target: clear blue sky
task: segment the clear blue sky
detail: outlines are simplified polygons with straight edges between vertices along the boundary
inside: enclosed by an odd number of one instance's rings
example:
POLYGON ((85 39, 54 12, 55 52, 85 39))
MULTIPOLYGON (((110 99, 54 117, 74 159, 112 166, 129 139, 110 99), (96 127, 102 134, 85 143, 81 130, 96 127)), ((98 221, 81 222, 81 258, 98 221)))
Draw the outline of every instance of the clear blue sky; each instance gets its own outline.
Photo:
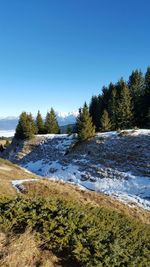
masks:
POLYGON ((107 84, 111 81, 115 82, 122 76, 127 79, 132 70, 138 68, 145 72, 147 66, 150 65, 150 0, 0 0, 0 89, 1 93, 0 116, 17 115, 23 110, 31 111, 34 115, 39 108, 43 114, 52 106, 59 111, 69 111, 76 110, 82 105, 85 100, 89 102, 91 95, 100 93, 102 85, 107 84))

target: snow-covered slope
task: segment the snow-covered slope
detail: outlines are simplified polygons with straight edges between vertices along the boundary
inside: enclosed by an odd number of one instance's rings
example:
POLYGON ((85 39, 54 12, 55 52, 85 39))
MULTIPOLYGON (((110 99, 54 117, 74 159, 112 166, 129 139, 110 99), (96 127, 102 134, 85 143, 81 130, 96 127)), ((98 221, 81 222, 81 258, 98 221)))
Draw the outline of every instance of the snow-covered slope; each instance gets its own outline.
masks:
POLYGON ((93 140, 79 146, 70 149, 76 141, 76 137, 64 135, 50 135, 38 136, 37 143, 31 146, 31 150, 25 146, 24 150, 16 154, 10 153, 10 159, 13 159, 27 169, 40 175, 48 177, 51 179, 61 180, 77 184, 82 187, 116 197, 132 206, 137 204, 150 210, 150 130, 129 130, 118 134, 117 132, 101 133, 96 136, 93 140))

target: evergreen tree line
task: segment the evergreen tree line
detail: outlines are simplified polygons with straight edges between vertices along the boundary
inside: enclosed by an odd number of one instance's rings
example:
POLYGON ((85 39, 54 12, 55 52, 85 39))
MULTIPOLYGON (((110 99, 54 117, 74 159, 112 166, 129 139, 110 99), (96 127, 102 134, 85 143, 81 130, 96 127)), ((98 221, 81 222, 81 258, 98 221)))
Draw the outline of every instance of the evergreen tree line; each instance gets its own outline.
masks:
MULTIPOLYGON (((39 110, 37 114, 35 121, 31 113, 23 112, 21 113, 18 124, 16 128, 15 138, 19 140, 23 140, 30 139, 36 134, 59 134, 60 130, 55 112, 54 111, 52 107, 50 111, 50 112, 47 113, 45 120, 44 121, 41 114, 39 110)), ((95 134, 95 126, 94 126, 92 121, 92 117, 90 116, 89 109, 86 103, 85 103, 83 107, 79 109, 79 114, 77 118, 75 129, 72 128, 68 126, 66 131, 69 135, 73 133, 75 130, 78 134, 78 137, 79 141, 84 141, 94 136, 95 134)))
MULTIPOLYGON (((83 107, 79 109, 79 114, 76 121, 76 131, 78 134, 78 140, 83 141, 87 140, 95 135, 95 132, 101 131, 105 131, 122 129, 126 129, 131 127, 148 128, 150 127, 150 67, 148 67, 145 76, 144 76, 142 72, 137 70, 133 71, 129 78, 127 83, 122 77, 116 84, 110 83, 108 87, 104 86, 102 90, 102 94, 92 97, 89 108, 85 102, 83 107)), ((15 136, 18 139, 29 139, 35 134, 56 134, 60 133, 60 130, 54 110, 51 108, 50 112, 47 113, 45 121, 43 119, 39 110, 35 122, 32 116, 32 114, 28 114, 25 112, 22 113, 20 117, 15 136)), ((68 133, 71 134, 71 128, 68 128, 68 133)))
POLYGON ((44 121, 41 114, 39 110, 37 114, 35 121, 31 113, 29 114, 26 112, 22 112, 20 116, 18 124, 16 128, 15 138, 21 140, 30 139, 36 134, 56 134, 60 133, 60 130, 55 112, 53 108, 51 108, 50 112, 47 112, 46 118, 44 121))
POLYGON ((93 123, 96 127, 96 131, 104 131, 122 129, 126 129, 131 127, 148 128, 150 127, 150 67, 148 67, 145 75, 140 71, 137 70, 133 71, 129 78, 128 82, 125 82, 123 78, 119 80, 116 84, 110 83, 108 87, 104 86, 102 90, 102 94, 92 97, 89 107, 89 111, 92 118, 93 123))

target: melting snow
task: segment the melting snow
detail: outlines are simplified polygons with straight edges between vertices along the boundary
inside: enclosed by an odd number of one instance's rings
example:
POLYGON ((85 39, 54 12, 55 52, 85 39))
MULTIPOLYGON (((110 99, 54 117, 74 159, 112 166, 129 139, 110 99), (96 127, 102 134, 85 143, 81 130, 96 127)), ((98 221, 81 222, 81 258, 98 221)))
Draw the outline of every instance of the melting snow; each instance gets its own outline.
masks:
POLYGON ((21 180, 12 180, 12 184, 15 189, 16 189, 18 193, 23 190, 24 190, 24 186, 23 183, 28 182, 35 182, 39 180, 37 179, 25 179, 21 180))
POLYGON ((48 162, 50 163, 45 163, 43 159, 38 161, 28 163, 25 167, 29 170, 43 176, 49 177, 49 179, 56 180, 62 180, 66 182, 71 182, 86 188, 87 189, 98 192, 102 192, 106 194, 111 195, 120 199, 126 203, 133 204, 131 205, 137 204, 146 208, 150 210, 150 201, 146 200, 150 198, 150 177, 135 176, 129 173, 121 172, 116 171, 116 173, 120 174, 121 179, 115 178, 103 178, 101 179, 96 177, 89 174, 88 178, 89 179, 85 181, 82 177, 85 173, 79 169, 78 165, 70 164, 66 166, 61 165, 58 161, 48 162))
MULTIPOLYGON (((124 171, 120 171, 114 168, 106 168, 105 164, 101 165, 96 164, 97 171, 97 175, 93 172, 89 172, 88 166, 89 167, 94 170, 93 166, 95 167, 94 163, 89 161, 86 154, 81 155, 80 153, 79 157, 73 158, 68 162, 67 161, 62 163, 60 159, 56 161, 51 154, 51 157, 43 158, 44 154, 40 155, 39 160, 32 161, 32 156, 29 161, 23 164, 22 166, 35 173, 41 176, 47 177, 53 180, 62 180, 66 182, 70 182, 78 185, 82 188, 84 188, 98 192, 102 192, 106 194, 114 197, 131 206, 131 207, 137 205, 146 209, 150 210, 150 176, 136 176, 129 172, 124 171), (104 176, 98 178, 98 170, 104 176), (111 177, 108 177, 108 172, 109 172, 111 177)), ((72 143, 73 136, 67 137, 69 136, 62 134, 64 135, 43 135, 44 139, 40 145, 41 147, 41 151, 44 153, 50 149, 55 152, 62 152, 62 158, 64 153, 72 143), (55 144, 47 142, 49 139, 55 139, 55 144)), ((107 138, 110 143, 111 148, 112 141, 110 140, 118 139, 118 132, 109 132, 107 133, 98 133, 97 136, 107 138)), ((143 129, 141 130, 126 130, 129 134, 135 136, 142 135, 146 135, 150 136, 150 130, 143 129)), ((24 181, 19 180, 19 186, 24 181)), ((16 181, 16 186, 18 186, 18 181, 16 181)), ((13 185, 15 186, 15 181, 13 181, 13 185)))

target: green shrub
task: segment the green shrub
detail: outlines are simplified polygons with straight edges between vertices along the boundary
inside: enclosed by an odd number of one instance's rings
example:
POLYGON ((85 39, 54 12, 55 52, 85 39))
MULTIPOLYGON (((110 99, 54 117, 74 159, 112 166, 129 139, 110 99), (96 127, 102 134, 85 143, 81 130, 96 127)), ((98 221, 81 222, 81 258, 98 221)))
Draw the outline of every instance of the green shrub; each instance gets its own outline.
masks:
POLYGON ((126 216, 110 210, 103 208, 87 206, 83 206, 76 203, 71 203, 56 197, 47 199, 35 199, 23 198, 9 199, 5 198, 0 200, 0 224, 2 229, 6 231, 12 231, 15 233, 23 233, 28 227, 38 234, 37 235, 40 240, 43 247, 51 250, 56 254, 63 254, 65 258, 74 262, 78 266, 90 267, 101 266, 150 266, 150 232, 149 226, 143 224, 132 220, 126 216))

